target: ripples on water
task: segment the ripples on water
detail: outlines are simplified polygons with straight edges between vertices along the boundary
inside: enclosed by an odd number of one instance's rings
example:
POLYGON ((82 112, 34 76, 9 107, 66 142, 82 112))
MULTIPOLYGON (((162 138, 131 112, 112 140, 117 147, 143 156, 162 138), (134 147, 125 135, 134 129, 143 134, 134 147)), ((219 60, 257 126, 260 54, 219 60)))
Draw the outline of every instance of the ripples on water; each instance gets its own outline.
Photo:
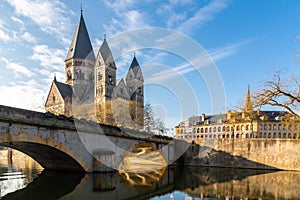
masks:
POLYGON ((112 200, 116 199, 120 200, 131 199, 173 200, 210 199, 222 199, 226 200, 241 199, 300 199, 300 172, 236 169, 193 167, 195 168, 172 168, 159 170, 154 172, 140 173, 87 173, 73 173, 43 170, 35 161, 22 158, 20 159, 13 159, 13 162, 9 164, 0 161, 0 199, 41 199, 45 200, 49 199, 99 199, 112 200))

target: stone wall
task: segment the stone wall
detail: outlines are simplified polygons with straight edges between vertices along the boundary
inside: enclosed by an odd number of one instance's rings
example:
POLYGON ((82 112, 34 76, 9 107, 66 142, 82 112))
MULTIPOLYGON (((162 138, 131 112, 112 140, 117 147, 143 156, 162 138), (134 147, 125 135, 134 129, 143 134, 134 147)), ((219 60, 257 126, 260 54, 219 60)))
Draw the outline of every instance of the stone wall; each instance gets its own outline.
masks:
POLYGON ((214 166, 223 167, 257 168, 266 169, 300 170, 300 139, 264 139, 248 138, 240 139, 208 139, 196 140, 194 146, 193 144, 184 156, 185 160, 185 164, 190 165, 214 166))

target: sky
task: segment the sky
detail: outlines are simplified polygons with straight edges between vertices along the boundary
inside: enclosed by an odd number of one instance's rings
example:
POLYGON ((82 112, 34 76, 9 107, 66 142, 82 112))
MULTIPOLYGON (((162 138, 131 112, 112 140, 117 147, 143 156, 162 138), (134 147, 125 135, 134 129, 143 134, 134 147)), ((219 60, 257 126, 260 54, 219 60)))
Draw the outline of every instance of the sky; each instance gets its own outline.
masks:
MULTIPOLYGON (((201 0, 197 1, 189 0, 171 0, 167 1, 155 0, 136 1, 132 0, 85 0, 54 0, 50 1, 38 0, 2 0, 0 6, 0 104, 15 107, 43 111, 43 104, 49 91, 51 83, 55 73, 58 81, 64 82, 64 61, 80 15, 81 3, 84 17, 94 50, 97 52, 103 40, 105 33, 109 43, 110 38, 114 47, 113 38, 117 38, 121 45, 116 48, 122 48, 122 55, 116 58, 119 78, 125 76, 135 51, 145 77, 145 102, 150 102, 153 106, 156 116, 163 119, 169 127, 173 127, 181 121, 192 115, 222 113, 243 101, 249 84, 252 91, 258 90, 263 80, 270 79, 274 70, 283 70, 285 77, 293 76, 300 77, 298 55, 300 51, 300 11, 300 1, 294 0, 287 1, 279 0, 201 0), (178 42, 185 45, 179 54, 172 50, 174 43, 170 42, 167 48, 150 48, 123 50, 134 42, 124 40, 122 33, 129 31, 143 30, 150 27, 161 28, 183 38, 178 42), (210 56, 210 61, 208 65, 192 53, 194 48, 188 45, 191 41, 199 46, 203 53, 210 56), (215 101, 219 101, 221 105, 215 106, 215 101), (188 59, 189 54, 194 55, 188 59), (205 73, 210 74, 208 78, 205 73), (193 64, 201 67, 194 67, 193 64)), ((155 42, 160 41, 164 44, 168 42, 165 38, 156 38, 155 42)))

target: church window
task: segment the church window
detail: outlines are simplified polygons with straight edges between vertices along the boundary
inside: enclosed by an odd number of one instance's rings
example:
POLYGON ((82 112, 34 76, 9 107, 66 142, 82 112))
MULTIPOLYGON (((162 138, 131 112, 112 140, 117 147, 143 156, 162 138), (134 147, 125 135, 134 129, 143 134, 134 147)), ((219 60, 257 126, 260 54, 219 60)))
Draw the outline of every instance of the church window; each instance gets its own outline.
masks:
POLYGON ((123 94, 124 93, 123 88, 120 88, 120 93, 123 94))
POLYGON ((67 72, 67 80, 71 80, 72 78, 72 74, 70 70, 67 72))
POLYGON ((55 104, 56 97, 55 99, 55 94, 53 94, 52 99, 55 104))
POLYGON ((111 82, 113 81, 113 79, 112 75, 108 75, 108 81, 111 82))
POLYGON ((98 72, 98 80, 101 80, 102 79, 102 75, 101 72, 98 72))

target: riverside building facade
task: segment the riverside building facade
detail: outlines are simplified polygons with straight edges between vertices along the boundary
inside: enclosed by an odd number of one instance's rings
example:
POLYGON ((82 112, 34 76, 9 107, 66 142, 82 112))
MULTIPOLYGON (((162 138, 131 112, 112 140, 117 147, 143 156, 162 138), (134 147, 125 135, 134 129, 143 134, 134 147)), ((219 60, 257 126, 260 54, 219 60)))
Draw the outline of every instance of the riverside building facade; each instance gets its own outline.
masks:
POLYGON ((289 138, 291 139, 300 138, 300 124, 299 119, 285 111, 268 111, 254 110, 252 106, 250 90, 248 87, 248 92, 246 98, 246 102, 244 108, 241 112, 235 112, 229 111, 225 114, 208 115, 204 114, 200 116, 193 116, 182 122, 181 122, 175 127, 176 133, 175 137, 179 139, 190 140, 199 140, 207 138, 283 138, 289 138))

